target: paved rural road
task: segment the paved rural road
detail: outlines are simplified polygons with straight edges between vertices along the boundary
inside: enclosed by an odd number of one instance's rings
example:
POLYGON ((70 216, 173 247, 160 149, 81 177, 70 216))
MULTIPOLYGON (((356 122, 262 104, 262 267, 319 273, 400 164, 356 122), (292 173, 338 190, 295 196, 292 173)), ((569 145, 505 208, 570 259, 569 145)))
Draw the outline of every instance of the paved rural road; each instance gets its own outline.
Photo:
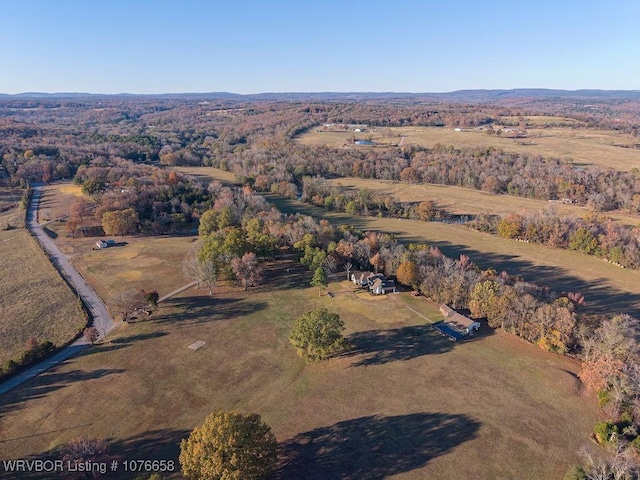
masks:
MULTIPOLYGON (((78 294, 84 301, 91 313, 93 320, 93 325, 98 331, 101 339, 116 326, 103 301, 87 283, 77 270, 73 267, 66 257, 38 223, 37 218, 37 212, 42 193, 42 186, 34 186, 32 199, 27 215, 27 226, 32 233, 48 253, 52 262, 57 265, 68 282, 72 284, 78 294)), ((14 388, 55 365, 79 353, 89 346, 87 340, 82 337, 59 352, 0 385, 0 395, 14 388)))

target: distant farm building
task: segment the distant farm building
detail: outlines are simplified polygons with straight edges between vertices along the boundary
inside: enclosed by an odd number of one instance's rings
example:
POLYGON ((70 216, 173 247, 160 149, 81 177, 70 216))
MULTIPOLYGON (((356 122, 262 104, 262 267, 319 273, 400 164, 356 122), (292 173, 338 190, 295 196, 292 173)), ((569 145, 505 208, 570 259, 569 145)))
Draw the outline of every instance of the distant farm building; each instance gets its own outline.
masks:
POLYGON ((98 249, 102 249, 110 247, 115 245, 115 240, 100 240, 96 242, 96 245, 98 249))

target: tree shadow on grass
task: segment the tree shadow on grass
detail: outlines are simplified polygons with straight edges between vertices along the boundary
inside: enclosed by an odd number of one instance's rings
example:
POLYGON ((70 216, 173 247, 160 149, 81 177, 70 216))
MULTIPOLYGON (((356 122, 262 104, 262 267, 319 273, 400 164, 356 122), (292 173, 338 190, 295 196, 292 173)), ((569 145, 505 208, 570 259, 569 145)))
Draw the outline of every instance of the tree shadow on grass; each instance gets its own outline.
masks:
POLYGON ((109 339, 101 343, 93 345, 92 347, 84 351, 81 355, 84 356, 89 355, 122 349, 136 343, 155 338, 166 336, 166 332, 158 331, 149 333, 133 334, 128 336, 109 339))
MULTIPOLYGON (((131 461, 139 460, 164 460, 166 468, 164 472, 156 472, 167 477, 180 471, 180 465, 178 460, 181 439, 188 437, 191 432, 186 430, 175 430, 163 429, 144 432, 125 439, 118 440, 109 438, 105 439, 107 447, 106 454, 108 458, 106 475, 97 477, 113 480, 128 480, 139 477, 148 478, 152 472, 144 473, 154 465, 145 465, 131 461), (111 470, 113 459, 118 461, 116 471, 111 470), (123 461, 128 461, 126 470, 123 461)), ((63 444, 41 453, 31 456, 26 460, 58 460, 62 458, 63 444)), ((42 472, 20 472, 20 479, 44 479, 42 472)), ((16 479, 16 472, 3 472, 0 467, 0 479, 16 479)), ((74 438, 95 438, 95 435, 78 433, 74 438)), ((59 472, 57 476, 50 475, 46 478, 66 478, 59 472)), ((94 478, 92 475, 85 478, 94 478)))
MULTIPOLYGON (((108 442, 108 453, 111 457, 119 460, 121 465, 123 461, 127 461, 139 459, 152 460, 165 460, 173 463, 173 469, 165 471, 164 475, 169 476, 171 473, 180 472, 180 465, 178 459, 180 451, 180 443, 183 438, 187 438, 192 431, 182 430, 159 429, 140 433, 131 437, 121 440, 116 440, 110 439, 108 442)), ((124 472, 122 465, 118 472, 120 475, 109 476, 108 479, 129 479, 134 478, 137 476, 124 472)))
MULTIPOLYGON (((567 292, 577 292, 584 295, 586 303, 581 309, 590 313, 609 314, 613 311, 627 313, 636 317, 640 316, 640 294, 623 290, 613 285, 607 278, 598 278, 591 280, 585 280, 573 275, 567 269, 557 266, 536 264, 517 255, 502 254, 489 252, 481 252, 465 245, 441 241, 428 243, 437 246, 445 255, 455 258, 462 254, 467 255, 483 269, 493 268, 499 271, 503 270, 513 276, 519 276, 525 280, 541 286, 547 286, 558 295, 567 292)), ((611 266, 612 272, 618 267, 611 266)), ((576 271, 581 267, 576 264, 576 271)))
POLYGON ((178 312, 168 313, 162 313, 162 308, 159 315, 149 321, 156 324, 189 325, 199 324, 230 319, 252 314, 266 308, 267 304, 261 301, 254 301, 244 298, 223 298, 214 296, 197 296, 174 298, 167 300, 164 304, 178 310, 178 312))
POLYGON ((352 366, 365 366, 380 365, 395 361, 405 361, 427 355, 444 353, 452 350, 455 344, 450 340, 438 334, 428 325, 416 325, 393 329, 385 329, 356 332, 346 338, 354 348, 342 355, 357 357, 352 366))
POLYGON ((475 438, 481 424, 467 415, 439 413, 418 413, 391 417, 369 416, 346 421, 300 434, 279 446, 280 467, 274 478, 278 480, 302 479, 307 480, 360 480, 364 479, 381 480, 389 476, 411 471, 427 465, 432 459, 450 452, 463 443, 475 438))
POLYGON ((99 369, 91 371, 74 370, 69 372, 59 372, 59 365, 44 372, 36 377, 8 392, 0 397, 0 415, 4 415, 10 411, 19 409, 29 401, 47 396, 51 392, 67 387, 72 383, 101 378, 106 376, 125 372, 125 370, 119 369, 99 369))
POLYGON ((258 289, 265 290, 300 289, 310 287, 311 273, 302 265, 298 263, 295 254, 291 253, 287 253, 279 256, 278 260, 266 262, 264 266, 264 271, 265 283, 258 289))

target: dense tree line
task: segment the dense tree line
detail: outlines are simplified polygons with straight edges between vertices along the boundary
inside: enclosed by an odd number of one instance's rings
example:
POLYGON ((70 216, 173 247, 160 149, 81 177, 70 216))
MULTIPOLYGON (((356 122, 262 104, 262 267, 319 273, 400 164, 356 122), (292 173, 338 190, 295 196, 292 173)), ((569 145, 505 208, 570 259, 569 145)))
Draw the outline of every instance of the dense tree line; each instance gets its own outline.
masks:
POLYGON ((476 220, 469 223, 470 226, 495 233, 505 238, 512 238, 534 243, 540 243, 559 248, 567 248, 603 258, 613 263, 626 267, 635 269, 640 268, 640 228, 617 223, 603 215, 590 214, 580 218, 560 217, 551 210, 541 212, 518 214, 513 214, 499 220, 493 219, 487 222, 476 220))

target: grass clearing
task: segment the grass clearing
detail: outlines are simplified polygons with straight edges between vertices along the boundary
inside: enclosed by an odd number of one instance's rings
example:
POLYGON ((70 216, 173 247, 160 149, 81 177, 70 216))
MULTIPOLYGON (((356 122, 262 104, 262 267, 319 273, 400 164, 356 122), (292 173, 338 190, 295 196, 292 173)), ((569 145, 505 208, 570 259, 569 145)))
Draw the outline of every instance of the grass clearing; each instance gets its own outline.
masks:
MULTIPOLYGON (((634 147, 639 143, 637 138, 630 135, 614 131, 567 127, 530 128, 528 138, 509 138, 505 136, 489 135, 484 131, 473 129, 466 129, 460 131, 447 127, 394 127, 390 129, 397 137, 384 137, 375 131, 355 134, 357 139, 370 138, 381 145, 399 144, 401 137, 405 137, 404 144, 415 144, 427 147, 432 147, 437 144, 460 147, 487 147, 492 146, 508 152, 525 153, 551 158, 557 158, 583 165, 593 165, 625 171, 640 167, 640 149, 634 147)), ((354 148, 347 140, 354 132, 323 132, 314 127, 296 138, 300 143, 310 145, 327 145, 331 147, 340 148, 348 144, 350 148, 354 148)), ((356 148, 377 148, 357 146, 356 148)))
MULTIPOLYGON (((163 236, 157 237, 131 236, 115 238, 117 245, 106 249, 95 249, 96 237, 85 237, 71 238, 67 236, 63 222, 52 222, 46 226, 57 235, 56 243, 63 253, 68 256, 73 265, 87 280, 109 306, 112 296, 123 291, 143 289, 149 291, 157 290, 161 296, 172 291, 189 282, 182 274, 182 262, 197 240, 195 236, 163 236)), ((58 218, 68 214, 68 207, 76 189, 74 184, 58 183, 45 188, 43 199, 50 218, 58 218)))
POLYGON ((95 238, 66 238, 59 236, 57 242, 62 251, 69 256, 72 263, 83 275, 101 297, 109 304, 110 299, 118 292, 143 289, 149 291, 157 290, 161 296, 189 282, 182 274, 182 263, 196 240, 196 237, 118 237, 117 242, 124 245, 94 251, 95 238))
MULTIPOLYGON (((275 432, 286 463, 275 478, 459 478, 460 470, 471 478, 559 478, 577 458, 577 451, 586 441, 597 416, 597 407, 584 397, 574 376, 579 366, 568 358, 551 354, 507 335, 486 333, 473 341, 456 345, 425 327, 425 321, 406 308, 406 302, 424 301, 405 294, 390 295, 382 301, 367 302, 353 294, 350 282, 331 283, 329 289, 340 294, 317 297, 317 288, 279 288, 287 282, 284 269, 272 273, 275 285, 252 292, 210 296, 194 289, 165 303, 149 321, 121 326, 108 344, 98 346, 48 372, 0 399, 0 428, 4 434, 0 449, 1 458, 39 457, 59 445, 81 435, 109 438, 112 453, 124 458, 177 459, 179 441, 213 409, 229 409, 259 413, 275 432), (356 350, 322 365, 304 365, 288 342, 287 335, 299 313, 322 305, 340 314, 356 350), (186 347, 199 339, 206 343, 195 352, 186 347)), ((307 273, 293 282, 306 285, 311 275, 307 273)))
MULTIPOLYGON (((473 215, 487 213, 494 215, 506 216, 515 213, 544 211, 551 208, 559 215, 565 217, 581 217, 591 212, 588 208, 575 205, 550 202, 507 195, 497 195, 486 192, 455 186, 424 184, 410 184, 381 180, 363 179, 352 177, 342 177, 334 179, 326 179, 328 184, 351 190, 365 189, 382 194, 390 195, 399 202, 420 202, 426 200, 433 200, 438 207, 450 213, 464 215, 473 215)), ((640 217, 628 215, 617 212, 607 212, 608 216, 621 223, 629 225, 640 225, 640 217)))
POLYGON ((0 180, 0 212, 10 208, 13 206, 17 206, 20 201, 22 196, 22 192, 17 188, 2 186, 2 182, 0 180))
POLYGON ((82 191, 82 187, 83 186, 71 183, 67 184, 66 183, 59 186, 59 191, 64 194, 68 195, 72 195, 78 197, 86 196, 82 191))
POLYGON ((8 231, 0 231, 0 314, 0 362, 4 362, 24 351, 28 339, 33 336, 39 341, 48 340, 59 346, 71 339, 87 324, 76 297, 51 264, 41 249, 25 228, 19 228, 8 231))

